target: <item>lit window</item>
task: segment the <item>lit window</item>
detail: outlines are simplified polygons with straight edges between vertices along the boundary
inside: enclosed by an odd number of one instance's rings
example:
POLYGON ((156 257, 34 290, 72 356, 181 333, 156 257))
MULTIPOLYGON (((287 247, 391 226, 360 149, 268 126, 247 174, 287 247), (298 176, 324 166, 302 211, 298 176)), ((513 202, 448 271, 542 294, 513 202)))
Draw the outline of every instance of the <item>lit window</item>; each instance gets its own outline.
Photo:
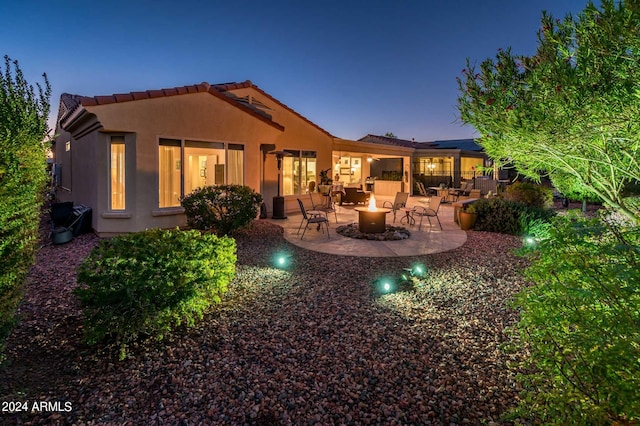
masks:
POLYGON ((110 210, 125 210, 126 206, 125 175, 125 169, 126 165, 125 158, 125 144, 124 137, 120 136, 112 136, 110 143, 110 210))
POLYGON ((309 181, 316 181, 317 170, 316 165, 317 152, 313 151, 284 150, 292 156, 285 156, 283 159, 282 171, 283 183, 283 189, 282 193, 285 195, 294 195, 306 193, 309 181))
POLYGON ((225 143, 185 140, 159 139, 159 207, 163 208, 180 206, 180 197, 193 192, 196 188, 227 183, 234 184, 244 184, 244 145, 230 144, 225 148, 225 143), (228 168, 226 168, 225 159, 228 159, 228 168))

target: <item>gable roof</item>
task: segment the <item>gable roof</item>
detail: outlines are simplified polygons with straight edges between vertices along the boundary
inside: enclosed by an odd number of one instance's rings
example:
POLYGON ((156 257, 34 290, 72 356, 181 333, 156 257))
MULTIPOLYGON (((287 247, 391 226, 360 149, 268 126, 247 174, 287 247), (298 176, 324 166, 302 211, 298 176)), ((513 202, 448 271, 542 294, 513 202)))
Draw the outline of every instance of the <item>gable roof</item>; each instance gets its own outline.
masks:
MULTIPOLYGON (((210 85, 207 81, 199 84, 186 86, 182 86, 164 89, 150 90, 92 97, 76 95, 65 93, 61 94, 61 107, 59 113, 58 121, 63 122, 81 107, 94 106, 128 102, 149 99, 166 97, 196 93, 208 93, 238 108, 260 120, 280 130, 284 130, 284 126, 272 120, 271 116, 263 110, 243 101, 229 93, 227 93, 228 87, 236 85, 239 83, 229 83, 217 85, 210 85)), ((252 87, 250 80, 240 84, 248 83, 252 87)))
MULTIPOLYGON (((216 85, 216 88, 222 92, 228 94, 232 94, 228 91, 246 88, 252 88, 281 107, 289 111, 301 119, 332 138, 336 137, 304 116, 300 114, 285 104, 270 95, 254 84, 249 80, 245 81, 240 83, 228 83, 216 85)), ((236 98, 241 99, 246 103, 249 101, 244 98, 236 98)))

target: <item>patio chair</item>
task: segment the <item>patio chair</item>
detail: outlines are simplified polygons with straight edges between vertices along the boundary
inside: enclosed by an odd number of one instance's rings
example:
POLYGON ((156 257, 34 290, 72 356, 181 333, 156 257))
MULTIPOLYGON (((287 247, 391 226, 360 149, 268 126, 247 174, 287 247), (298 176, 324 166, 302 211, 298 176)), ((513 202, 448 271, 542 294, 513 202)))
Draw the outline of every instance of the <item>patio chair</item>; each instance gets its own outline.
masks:
POLYGON ((412 214, 413 217, 420 216, 419 229, 421 229, 422 221, 423 217, 427 217, 431 229, 431 216, 436 218, 441 230, 443 229, 440 221, 438 215, 440 204, 441 206, 442 197, 437 196, 433 196, 429 205, 429 207, 416 206, 413 211, 412 214))
POLYGON ((344 187, 344 194, 341 198, 340 205, 347 203, 351 203, 355 205, 361 203, 366 205, 369 200, 369 194, 357 188, 349 187, 344 187))
MULTIPOLYGON (((304 224, 304 229, 302 234, 301 239, 302 240, 309 224, 317 224, 318 230, 322 228, 323 224, 326 228, 327 232, 327 238, 330 239, 329 232, 329 227, 328 225, 329 221, 327 217, 321 214, 309 214, 305 208, 303 202, 298 198, 297 200, 303 217, 297 233, 297 235, 304 224)), ((324 228, 323 231, 324 234, 324 228)))
POLYGON ((309 194, 312 205, 313 211, 319 211, 324 213, 327 218, 329 213, 333 212, 335 216, 336 223, 338 222, 337 217, 337 213, 335 208, 333 204, 333 198, 330 192, 327 196, 322 196, 327 198, 327 205, 320 204, 316 204, 314 200, 313 194, 311 191, 309 194))
POLYGON ((393 222, 395 223, 397 211, 406 206, 409 194, 404 192, 397 192, 395 198, 393 202, 385 201, 382 207, 385 208, 390 208, 393 213, 393 222))
POLYGON ((423 197, 425 197, 426 198, 422 199, 417 200, 422 203, 429 203, 429 200, 432 194, 429 193, 422 182, 420 181, 416 181, 416 186, 417 184, 419 194, 423 197))

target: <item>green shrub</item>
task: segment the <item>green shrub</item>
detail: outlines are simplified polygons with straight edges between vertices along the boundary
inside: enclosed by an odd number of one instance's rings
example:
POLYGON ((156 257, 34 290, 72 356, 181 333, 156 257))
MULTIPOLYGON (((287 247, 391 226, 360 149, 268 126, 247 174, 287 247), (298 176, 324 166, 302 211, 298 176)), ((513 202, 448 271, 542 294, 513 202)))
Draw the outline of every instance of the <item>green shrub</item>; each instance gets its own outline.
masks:
POLYGON ((546 208, 551 208, 553 205, 553 190, 544 186, 525 182, 517 182, 508 186, 504 194, 505 199, 521 203, 531 207, 546 208))
POLYGON ((0 74, 0 343, 5 338, 14 323, 15 311, 22 297, 24 280, 29 269, 33 262, 39 235, 40 213, 46 181, 46 146, 43 142, 47 132, 47 121, 49 109, 50 87, 45 75, 46 90, 42 90, 38 83, 39 94, 34 93, 34 89, 25 81, 17 62, 13 62, 5 55, 5 71, 0 74))
POLYGON ((488 199, 480 199, 474 203, 476 213, 478 214, 477 220, 474 226, 474 230, 509 234, 514 235, 532 234, 539 233, 546 227, 549 220, 555 213, 549 209, 534 208, 526 206, 525 204, 500 198, 492 198, 488 199))
POLYGON ((518 377, 524 388, 519 409, 515 414, 532 418, 547 424, 634 424, 640 417, 640 228, 617 228, 594 219, 566 218, 558 217, 550 230, 552 238, 542 241, 536 250, 529 253, 532 264, 525 274, 535 285, 524 290, 517 296, 515 304, 521 311, 521 318, 515 329, 515 341, 526 346, 528 357, 519 369, 524 373, 518 377))
POLYGON ((227 235, 232 231, 247 225, 257 216, 262 202, 262 196, 254 191, 250 187, 238 185, 219 185, 198 188, 191 193, 181 198, 181 203, 185 210, 188 225, 193 228, 203 230, 212 230, 219 235, 227 235))
POLYGON ((217 303, 235 274, 235 240, 229 237, 217 237, 212 234, 203 234, 198 231, 183 231, 150 230, 101 241, 81 266, 78 275, 78 282, 83 285, 75 290, 85 310, 85 338, 87 343, 92 344, 105 340, 112 340, 123 348, 129 343, 141 337, 151 337, 159 339, 173 328, 182 324, 192 325, 213 302, 217 303))

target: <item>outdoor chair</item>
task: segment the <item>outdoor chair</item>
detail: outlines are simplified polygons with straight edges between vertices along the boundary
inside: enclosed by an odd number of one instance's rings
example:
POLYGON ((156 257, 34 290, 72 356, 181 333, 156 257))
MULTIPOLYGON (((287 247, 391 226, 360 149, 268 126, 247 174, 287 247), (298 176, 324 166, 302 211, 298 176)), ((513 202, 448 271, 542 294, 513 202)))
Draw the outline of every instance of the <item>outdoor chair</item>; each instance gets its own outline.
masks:
POLYGON ((357 204, 361 203, 364 204, 368 203, 369 199, 369 194, 357 188, 349 187, 344 187, 344 194, 341 198, 340 205, 344 203, 348 203, 357 204))
MULTIPOLYGON (((299 198, 297 199, 302 215, 302 220, 297 233, 297 235, 304 224, 304 229, 302 234, 301 239, 302 240, 309 224, 317 224, 319 230, 323 227, 323 223, 326 228, 327 232, 327 238, 330 238, 329 233, 329 221, 327 217, 322 215, 322 213, 314 214, 309 214, 305 208, 303 203, 299 198)), ((324 229, 322 231, 324 234, 324 229)))
POLYGON ((395 198, 393 202, 385 201, 382 207, 385 208, 390 208, 393 213, 393 222, 395 223, 396 219, 396 215, 397 211, 405 207, 408 199, 409 193, 401 192, 397 192, 395 198))
POLYGON ((325 205, 321 204, 316 204, 314 200, 313 194, 311 191, 309 194, 312 205, 313 211, 323 212, 327 218, 329 213, 333 212, 335 216, 336 223, 338 222, 337 217, 337 213, 335 208, 333 204, 333 198, 330 192, 327 196, 321 196, 327 198, 327 203, 329 203, 325 205))
POLYGON ((435 217, 439 225, 441 230, 443 229, 440 221, 438 215, 440 204, 441 206, 442 197, 437 196, 433 196, 428 207, 417 206, 413 209, 412 214, 413 217, 420 216, 419 226, 419 230, 421 229, 423 217, 427 217, 431 229, 431 217, 435 217))
POLYGON ((424 183, 420 182, 421 181, 416 181, 416 185, 418 186, 418 193, 424 197, 428 198, 431 197, 431 193, 430 195, 428 191, 427 193, 427 188, 424 187, 424 183))

